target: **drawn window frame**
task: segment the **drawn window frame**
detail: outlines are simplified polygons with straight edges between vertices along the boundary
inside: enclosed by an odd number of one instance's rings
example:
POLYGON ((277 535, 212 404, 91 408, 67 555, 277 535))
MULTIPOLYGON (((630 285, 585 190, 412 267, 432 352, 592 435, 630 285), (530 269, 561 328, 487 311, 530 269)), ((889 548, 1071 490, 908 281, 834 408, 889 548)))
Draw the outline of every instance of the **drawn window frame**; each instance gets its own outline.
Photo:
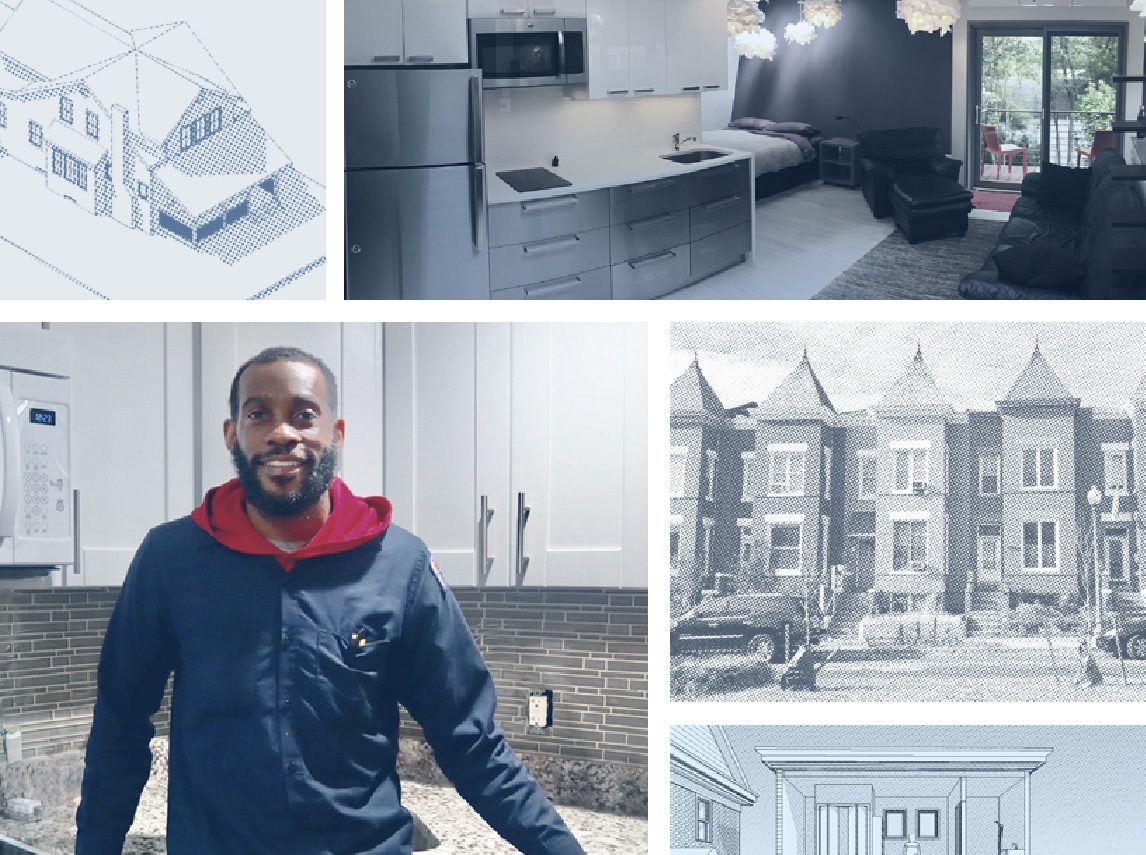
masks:
POLYGON ((907 811, 903 809, 885 809, 883 812, 883 840, 899 840, 906 839, 907 835, 907 811), (890 821, 894 816, 898 824, 898 833, 893 833, 893 829, 890 821))
POLYGON ((940 813, 938 809, 918 809, 916 813, 916 829, 917 839, 922 840, 935 840, 939 838, 940 820, 940 813), (924 817, 927 816, 931 818, 930 833, 925 833, 924 826, 924 817))
POLYGON ((1058 486, 1058 449, 1053 446, 1032 446, 1023 448, 1021 480, 1021 488, 1028 491, 1055 490, 1058 486), (1045 457, 1046 453, 1050 453, 1050 483, 1045 483, 1045 477, 1047 473, 1045 457), (1028 473, 1033 477, 1028 481, 1028 473))
POLYGON ((696 821, 696 838, 697 842, 712 843, 712 801, 698 796, 697 800, 696 821))
POLYGON ((85 128, 87 136, 94 140, 99 141, 100 137, 100 126, 99 115, 95 112, 91 110, 87 110, 85 120, 85 128))

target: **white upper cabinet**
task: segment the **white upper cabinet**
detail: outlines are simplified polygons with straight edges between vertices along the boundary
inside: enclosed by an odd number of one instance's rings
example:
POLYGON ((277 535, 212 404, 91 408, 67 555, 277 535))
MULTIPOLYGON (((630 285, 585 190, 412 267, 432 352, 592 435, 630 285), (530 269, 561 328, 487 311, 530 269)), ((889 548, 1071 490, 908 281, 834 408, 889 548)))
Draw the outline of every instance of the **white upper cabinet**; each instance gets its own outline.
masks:
POLYGON ((469 62, 467 30, 466 0, 404 0, 405 60, 407 64, 465 64, 469 62))
POLYGON ((591 98, 602 98, 630 95, 632 90, 630 83, 630 36, 628 3, 623 0, 588 0, 587 6, 588 26, 588 57, 589 93, 591 98))
POLYGON ((702 91, 710 91, 728 89, 728 50, 727 8, 725 0, 699 0, 701 17, 698 32, 700 83, 702 91))
POLYGON ((668 63, 666 73, 668 94, 676 94, 701 91, 701 52, 704 11, 702 0, 667 0, 667 27, 666 34, 668 63))
POLYGON ((466 0, 345 0, 345 64, 421 65, 468 64, 467 9, 466 0))
POLYGON ((666 0, 629 0, 629 82, 633 95, 664 94, 666 87, 666 0))
POLYGON ((531 17, 584 18, 586 14, 586 0, 538 0, 538 2, 527 2, 527 0, 469 0, 469 17, 531 17))
POLYGON ((345 63, 354 65, 375 63, 391 65, 403 63, 404 58, 403 35, 403 0, 345 0, 345 63))

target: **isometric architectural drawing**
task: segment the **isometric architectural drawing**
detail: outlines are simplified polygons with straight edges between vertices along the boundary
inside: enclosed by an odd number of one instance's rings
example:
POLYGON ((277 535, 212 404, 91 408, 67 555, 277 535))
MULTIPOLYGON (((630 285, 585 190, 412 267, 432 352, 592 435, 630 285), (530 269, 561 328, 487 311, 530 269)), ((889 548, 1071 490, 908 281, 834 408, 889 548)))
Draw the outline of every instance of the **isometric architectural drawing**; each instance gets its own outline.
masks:
MULTIPOLYGON (((1086 328, 1086 335, 1100 336, 1108 368, 1081 394, 1059 375, 1087 357, 1081 328, 1045 330, 1023 325, 815 327, 675 325, 680 371, 671 388, 671 558, 674 623, 672 645, 678 667, 719 668, 718 651, 752 652, 783 665, 808 643, 822 654, 801 682, 828 689, 834 673, 842 700, 866 680, 869 690, 911 699, 996 699, 986 675, 1036 680, 1051 694, 1080 691, 1080 659, 1096 659, 1103 690, 1134 697, 1146 690, 1146 627, 1141 554, 1146 518, 1141 511, 1146 470, 1133 445, 1146 429, 1146 363, 1140 355, 1146 329, 1134 326, 1086 328), (753 361, 769 378, 752 389, 756 399, 724 402, 708 376, 705 360, 727 385, 738 373, 751 388, 753 361), (962 677, 981 682, 977 695, 958 683, 962 677), (946 695, 932 691, 946 678, 946 695)), ((693 690, 705 681, 695 674, 676 682, 693 690)), ((784 687, 775 668, 764 694, 784 687)), ((735 678, 720 691, 736 691, 735 678)))
POLYGON ((761 855, 1067 855, 1084 851, 1128 855, 1139 850, 1145 820, 1134 784, 1141 776, 1140 761, 1109 770, 1113 759, 1143 737, 1141 727, 883 727, 675 726, 670 729, 670 769, 721 768, 716 774, 673 778, 670 811, 670 848, 674 852, 738 855, 751 852, 761 855))
MULTIPOLYGON (((319 187, 295 168, 289 155, 260 123, 251 107, 189 23, 175 22, 130 29, 70 0, 8 0, 0 8, 0 163, 6 176, 23 169, 9 186, 7 206, 24 224, 0 223, 0 237, 51 271, 62 273, 94 294, 113 297, 99 272, 84 270, 37 238, 35 232, 52 234, 55 212, 63 212, 75 228, 89 229, 76 212, 169 244, 159 252, 169 257, 173 248, 205 257, 190 271, 201 290, 211 265, 224 271, 255 255, 263 256, 242 274, 242 291, 204 296, 262 297, 323 266, 321 246, 302 264, 278 272, 265 259, 283 251, 273 245, 325 213, 319 187)), ((111 235, 130 257, 147 256, 148 246, 111 235)), ((167 284, 158 296, 198 296, 167 284)))

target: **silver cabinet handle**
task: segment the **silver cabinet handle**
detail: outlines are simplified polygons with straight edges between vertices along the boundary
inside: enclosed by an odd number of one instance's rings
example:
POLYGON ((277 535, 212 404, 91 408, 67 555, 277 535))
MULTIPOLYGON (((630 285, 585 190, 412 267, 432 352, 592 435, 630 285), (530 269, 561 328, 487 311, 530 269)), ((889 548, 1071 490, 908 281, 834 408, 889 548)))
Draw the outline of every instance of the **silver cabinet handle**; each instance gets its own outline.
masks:
POLYGON ((628 89, 620 89, 618 90, 608 90, 606 95, 612 95, 629 94, 630 90, 628 89))
POLYGON ((565 278, 553 280, 533 286, 525 286, 525 295, 527 298, 534 297, 541 297, 570 290, 583 282, 582 278, 576 274, 565 278))
POLYGON ((677 217, 676 213, 669 213, 639 220, 628 223, 627 225, 630 230, 635 231, 668 223, 672 221, 677 217))
POLYGON ((671 187, 676 183, 674 179, 668 179, 664 180, 648 182, 639 185, 635 185, 629 188, 630 194, 635 195, 651 192, 653 192, 671 187))
POLYGON ((555 198, 521 203, 521 209, 523 213, 540 212, 575 205, 579 202, 576 194, 555 198))
POLYGON ((407 63, 414 64, 428 64, 433 62, 435 58, 433 55, 425 55, 421 56, 407 56, 407 63))
POLYGON ((699 85, 697 86, 682 87, 680 91, 689 92, 693 92, 700 91, 701 87, 699 85))
POLYGON ((703 88, 707 90, 714 90, 719 89, 722 87, 718 84, 706 84, 703 88))
POLYGON ((711 212, 740 201, 741 197, 737 195, 726 197, 726 198, 716 200, 705 204, 701 206, 705 212, 711 212))
POLYGON ((523 254, 535 254, 553 251, 570 247, 576 246, 581 240, 578 235, 571 235, 522 245, 523 254))
POLYGON ((488 553, 489 525, 495 511, 489 507, 488 495, 480 495, 478 530, 478 560, 477 564, 478 576, 478 587, 484 587, 488 579, 494 560, 488 553))
POLYGON ((399 55, 377 55, 372 57, 372 62, 383 63, 390 63, 399 62, 401 58, 399 55))
POLYGON ((635 270, 649 265, 676 258, 676 251, 668 250, 649 257, 635 261, 627 262, 631 269, 635 270))
POLYGON ((502 7, 499 14, 506 15, 523 16, 527 14, 527 8, 510 8, 502 7))
POLYGON ((655 92, 655 88, 642 88, 640 89, 635 89, 634 92, 636 94, 650 94, 655 92))
POLYGON ((557 11, 555 7, 534 7, 532 11, 535 16, 555 16, 557 11))
POLYGON ((79 575, 82 571, 82 548, 80 534, 80 491, 77 489, 73 489, 73 516, 72 520, 73 542, 73 575, 79 575))
POLYGON ((485 219, 486 213, 485 190, 485 168, 483 163, 472 166, 471 192, 472 241, 474 249, 481 251, 485 244, 485 219))
POLYGON ((521 587, 525 577, 530 559, 524 553, 524 542, 525 528, 532 509, 525 504, 525 495, 522 491, 517 496, 517 512, 515 558, 515 566, 516 586, 521 587))

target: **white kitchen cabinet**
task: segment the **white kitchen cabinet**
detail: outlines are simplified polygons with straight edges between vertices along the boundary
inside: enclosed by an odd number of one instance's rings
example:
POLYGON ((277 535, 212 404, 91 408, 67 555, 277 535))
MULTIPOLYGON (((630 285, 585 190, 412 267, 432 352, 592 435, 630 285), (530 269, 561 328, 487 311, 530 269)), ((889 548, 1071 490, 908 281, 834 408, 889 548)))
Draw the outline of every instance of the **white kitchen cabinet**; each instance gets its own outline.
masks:
POLYGON ((531 14, 535 17, 585 18, 587 10, 586 0, 541 0, 537 2, 530 2, 531 14))
POLYGON ((345 0, 345 64, 420 65, 469 63, 466 0, 345 0))
POLYGON ((589 85, 590 98, 604 98, 630 95, 630 38, 628 4, 622 0, 587 0, 588 27, 587 42, 589 85))
POLYGON ((728 54, 729 50, 728 37, 726 0, 699 0, 700 8, 700 20, 697 34, 701 91, 713 91, 728 89, 728 54))
POLYGON ((485 527, 489 572, 486 585, 516 585, 518 493, 531 510, 523 529, 522 554, 529 559, 522 583, 528 586, 646 587, 647 536, 646 487, 647 443, 646 339, 643 325, 443 324, 388 324, 385 328, 386 493, 395 504, 395 520, 425 539, 449 584, 475 586, 483 527, 480 513, 483 495, 493 513, 485 527))
POLYGON ((669 95, 701 91, 701 36, 704 14, 701 0, 667 0, 667 19, 666 36, 668 63, 666 73, 666 88, 669 95))
POLYGON ((403 29, 403 0, 345 0, 345 58, 344 62, 349 65, 368 64, 401 64, 404 60, 403 29))
POLYGON ((469 62, 466 0, 404 0, 404 29, 405 63, 410 64, 465 64, 469 62))
POLYGON ((469 0, 469 17, 537 17, 586 18, 586 0, 539 0, 535 2, 527 2, 527 0, 469 0))
POLYGON ((629 0, 629 83, 633 95, 664 94, 666 87, 666 0, 629 0))

